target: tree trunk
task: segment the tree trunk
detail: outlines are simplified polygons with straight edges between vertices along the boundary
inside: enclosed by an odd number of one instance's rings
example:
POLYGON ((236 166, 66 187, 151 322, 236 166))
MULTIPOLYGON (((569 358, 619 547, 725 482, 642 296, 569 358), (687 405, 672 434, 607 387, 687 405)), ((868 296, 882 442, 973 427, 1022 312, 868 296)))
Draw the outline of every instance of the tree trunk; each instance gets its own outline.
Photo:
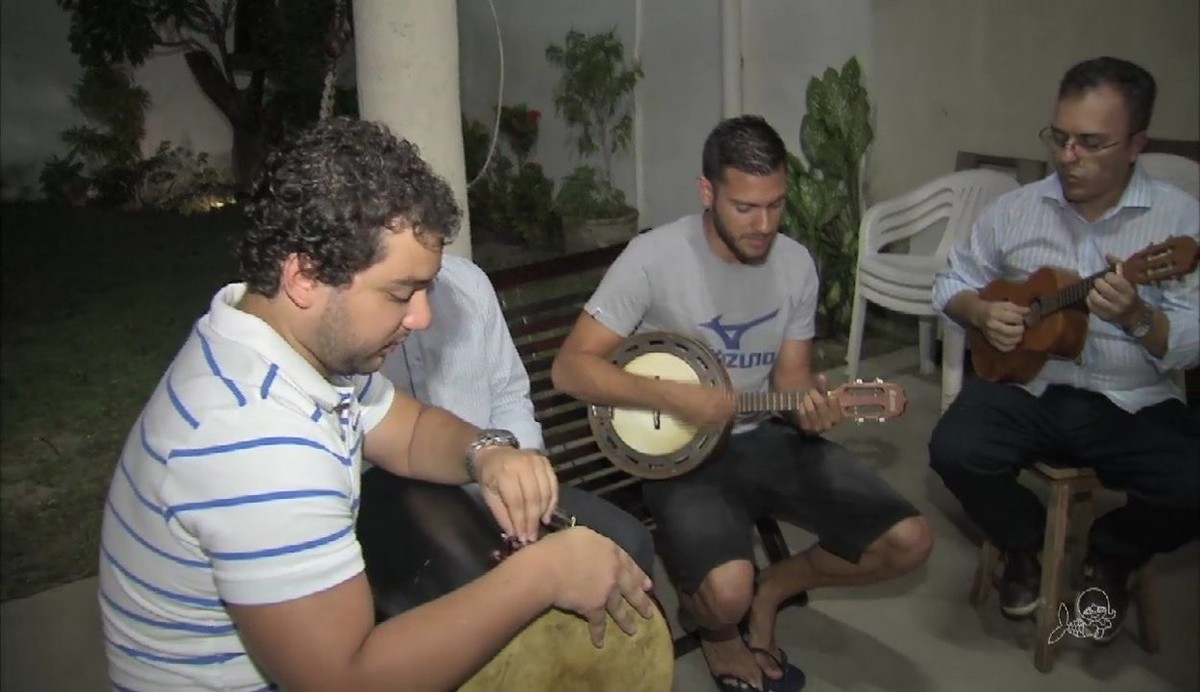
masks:
POLYGON ((246 89, 239 89, 229 81, 209 52, 196 49, 185 54, 185 59, 200 88, 229 121, 233 130, 233 141, 231 154, 233 169, 238 187, 243 191, 248 190, 265 158, 267 149, 265 121, 263 116, 262 97, 265 74, 261 69, 252 73, 250 84, 246 89))
POLYGON ((266 133, 260 128, 232 122, 233 128, 232 161, 235 178, 239 189, 248 192, 251 186, 256 179, 267 155, 266 133))

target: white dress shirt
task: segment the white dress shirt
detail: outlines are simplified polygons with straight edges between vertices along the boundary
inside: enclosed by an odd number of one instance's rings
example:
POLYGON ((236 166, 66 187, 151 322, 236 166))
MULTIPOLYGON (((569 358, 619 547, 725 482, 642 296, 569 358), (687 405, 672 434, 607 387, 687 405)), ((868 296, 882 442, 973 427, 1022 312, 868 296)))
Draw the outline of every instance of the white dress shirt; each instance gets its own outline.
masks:
POLYGON ((385 361, 380 371, 393 382, 397 391, 405 392, 421 401, 447 410, 479 428, 502 428, 512 432, 524 448, 541 449, 543 445, 541 425, 535 420, 528 376, 508 329, 496 294, 486 274, 470 260, 447 253, 430 289, 429 296, 433 318, 429 329, 411 334, 385 361))
MULTIPOLYGON (((1065 199, 1056 173, 1004 195, 980 214, 968 239, 951 249, 948 268, 939 273, 934 285, 933 305, 942 314, 948 301, 962 290, 979 289, 998 278, 1021 282, 1042 266, 1056 266, 1087 276, 1106 268, 1106 252, 1122 259, 1172 236, 1200 237, 1200 214, 1197 199, 1168 183, 1151 179, 1139 164, 1118 203, 1093 223, 1083 219, 1065 199)), ((1050 384, 1064 384, 1101 393, 1130 413, 1170 398, 1183 399, 1183 392, 1170 373, 1195 366, 1200 358, 1200 279, 1196 270, 1185 276, 1136 288, 1141 298, 1164 313, 1170 325, 1166 352, 1160 360, 1119 327, 1090 314, 1087 339, 1078 362, 1052 357, 1037 377, 1023 387, 1038 397, 1050 384)), ((956 323, 948 321, 950 328, 960 329, 956 323)))

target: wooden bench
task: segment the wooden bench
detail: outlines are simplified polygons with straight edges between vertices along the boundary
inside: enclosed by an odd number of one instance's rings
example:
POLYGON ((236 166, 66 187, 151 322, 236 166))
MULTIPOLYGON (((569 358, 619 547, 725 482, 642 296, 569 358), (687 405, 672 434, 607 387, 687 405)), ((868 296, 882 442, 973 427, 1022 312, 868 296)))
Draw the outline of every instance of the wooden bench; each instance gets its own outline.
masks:
MULTIPOLYGON (((507 324, 529 375, 536 418, 542 426, 546 451, 562 484, 576 487, 599 495, 643 521, 654 532, 654 521, 642 503, 639 479, 624 472, 608 461, 595 442, 588 422, 586 404, 554 388, 550 373, 554 357, 608 267, 625 247, 621 244, 488 273, 497 292, 507 324)), ((791 554, 774 518, 765 517, 757 522, 757 529, 769 561, 778 562, 791 554)), ((699 643, 692 634, 675 639, 676 657, 695 649, 699 643)), ((802 604, 807 600, 803 594, 792 602, 802 604)))

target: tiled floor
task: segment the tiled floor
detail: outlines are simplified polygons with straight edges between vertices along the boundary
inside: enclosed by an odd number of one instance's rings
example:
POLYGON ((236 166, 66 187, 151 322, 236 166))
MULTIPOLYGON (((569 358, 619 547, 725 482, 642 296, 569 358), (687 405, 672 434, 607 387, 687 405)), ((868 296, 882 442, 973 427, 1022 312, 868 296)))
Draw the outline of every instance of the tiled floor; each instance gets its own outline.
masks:
MULTIPOLYGON (((953 498, 927 466, 926 442, 938 414, 939 385, 936 379, 915 377, 915 358, 901 356, 876 360, 864 375, 885 377, 904 384, 911 401, 904 418, 878 427, 841 426, 833 435, 869 459, 884 477, 923 511, 935 531, 935 548, 928 562, 918 571, 892 583, 854 589, 846 588, 813 592, 808 607, 787 609, 780 614, 778 636, 790 659, 807 672, 809 692, 843 690, 936 691, 1013 690, 1017 692, 1119 690, 1134 692, 1200 689, 1200 568, 1200 551, 1196 543, 1156 560, 1158 601, 1161 614, 1162 651, 1153 655, 1141 651, 1129 630, 1109 646, 1099 648, 1068 636, 1050 673, 1042 674, 1033 667, 1033 623, 1012 623, 1000 615, 995 597, 977 611, 968 604, 967 597, 978 548, 978 535, 953 498)), ((715 690, 699 650, 679 659, 675 690, 715 690)), ((810 544, 812 536, 790 525, 782 525, 792 551, 810 544)), ((673 594, 663 598, 664 606, 673 614, 676 602, 673 594)))
MULTIPOLYGON (((966 601, 979 538, 953 499, 927 470, 925 444, 938 412, 939 391, 936 381, 914 376, 915 353, 909 350, 863 364, 867 376, 881 375, 905 385, 911 402, 905 418, 882 425, 842 426, 835 436, 869 459, 881 473, 925 513, 934 528, 936 545, 928 564, 903 579, 875 587, 815 591, 808 607, 786 609, 779 618, 779 638, 792 660, 807 672, 810 692, 845 690, 947 691, 1004 690, 1027 692, 1197 690, 1200 686, 1200 621, 1200 551, 1195 543, 1158 560, 1158 598, 1161 610, 1162 650, 1153 656, 1142 652, 1128 632, 1108 647, 1098 648, 1068 637, 1052 672, 1043 675, 1032 666, 1032 623, 1011 623, 1000 616, 994 598, 977 612, 966 601)), ((99 632, 94 580, 88 580, 4 605, 0 611, 0 688, 6 692, 69 692, 106 689, 105 665, 99 632)), ((715 689, 698 650, 677 660, 675 690, 692 692, 715 689)), ((805 547, 812 538, 794 526, 783 526, 792 549, 805 547)), ((668 613, 675 613, 675 595, 666 587, 659 592, 668 613)), ((660 568, 657 583, 667 585, 660 568)))

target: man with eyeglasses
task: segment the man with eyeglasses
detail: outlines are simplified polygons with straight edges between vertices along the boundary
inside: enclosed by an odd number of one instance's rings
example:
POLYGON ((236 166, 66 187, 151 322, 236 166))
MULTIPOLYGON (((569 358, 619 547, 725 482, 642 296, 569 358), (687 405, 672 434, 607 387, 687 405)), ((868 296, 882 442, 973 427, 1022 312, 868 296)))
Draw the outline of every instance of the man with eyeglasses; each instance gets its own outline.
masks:
POLYGON ((934 306, 957 324, 979 330, 995 348, 1006 353, 1021 343, 1028 308, 980 299, 978 290, 999 277, 1020 282, 1042 266, 1057 266, 1086 277, 1109 268, 1087 293, 1088 336, 1079 360, 1051 359, 1031 382, 1019 384, 970 379, 933 432, 929 447, 931 464, 971 517, 1007 556, 1000 589, 1001 611, 1013 619, 1033 615, 1039 598, 1040 568, 1037 557, 1044 533, 1045 510, 1033 494, 1017 482, 1018 471, 1036 461, 1093 468, 1105 486, 1126 491, 1128 503, 1096 520, 1089 536, 1084 589, 1080 610, 1109 604, 1088 600, 1106 594, 1118 616, 1101 641, 1110 641, 1120 629, 1127 608, 1129 575, 1155 554, 1171 551, 1196 538, 1200 493, 1200 424, 1171 375, 1200 362, 1200 314, 1197 272, 1157 284, 1133 286, 1114 270, 1121 260, 1170 236, 1200 236, 1200 214, 1196 197, 1148 176, 1136 159, 1145 146, 1156 93, 1155 79, 1144 69, 1125 60, 1103 56, 1072 66, 1061 80, 1052 122, 1040 135, 1052 158, 1054 174, 1001 197, 981 213, 968 239, 952 249, 949 265, 934 282, 934 306))

